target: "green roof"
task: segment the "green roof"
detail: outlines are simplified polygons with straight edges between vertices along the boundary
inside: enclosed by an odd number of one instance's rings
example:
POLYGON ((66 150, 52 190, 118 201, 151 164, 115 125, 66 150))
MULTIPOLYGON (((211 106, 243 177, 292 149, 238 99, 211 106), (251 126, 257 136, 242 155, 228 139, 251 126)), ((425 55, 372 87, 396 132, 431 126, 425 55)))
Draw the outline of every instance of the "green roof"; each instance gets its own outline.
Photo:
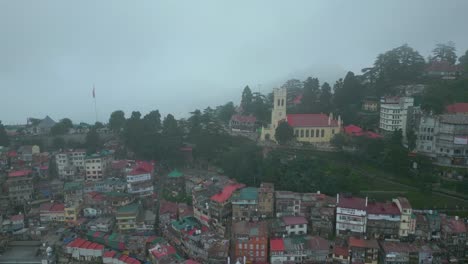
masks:
POLYGON ((248 187, 240 190, 233 195, 233 200, 257 200, 258 198, 258 192, 257 188, 253 187, 248 187))
POLYGON ((134 203, 132 204, 131 204, 121 207, 117 209, 117 213, 130 214, 134 214, 138 213, 138 212, 140 205, 138 203, 134 203))
POLYGON ((198 222, 192 217, 189 216, 189 217, 182 218, 181 220, 176 220, 171 222, 172 225, 175 229, 180 230, 185 229, 188 227, 191 229, 197 226, 199 226, 198 222))
POLYGON ((173 178, 178 178, 183 176, 183 173, 178 171, 179 170, 175 169, 170 173, 169 172, 168 177, 173 178))
POLYGON ((73 182, 66 182, 64 185, 64 191, 69 191, 82 189, 83 187, 83 182, 79 181, 75 181, 73 182))

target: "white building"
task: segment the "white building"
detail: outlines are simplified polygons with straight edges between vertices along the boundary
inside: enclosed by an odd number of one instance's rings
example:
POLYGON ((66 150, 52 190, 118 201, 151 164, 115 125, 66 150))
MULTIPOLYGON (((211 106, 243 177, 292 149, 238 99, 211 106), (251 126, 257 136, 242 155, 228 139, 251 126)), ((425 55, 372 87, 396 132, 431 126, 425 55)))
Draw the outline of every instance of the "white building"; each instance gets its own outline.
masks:
POLYGON ((380 123, 379 127, 382 131, 387 132, 391 132, 396 131, 401 129, 404 138, 406 138, 408 115, 411 114, 411 109, 414 103, 414 99, 411 97, 382 97, 380 101, 380 123))
POLYGON ((85 171, 85 162, 84 162, 86 154, 85 150, 81 150, 77 149, 78 150, 71 150, 59 153, 55 156, 57 167, 58 173, 60 178, 70 178, 80 174, 85 171))
POLYGON ((287 235, 303 235, 307 234, 307 228, 308 222, 306 218, 302 216, 285 216, 280 220, 282 220, 282 224, 285 226, 285 230, 287 235))
POLYGON ((133 194, 141 196, 147 196, 152 194, 154 190, 154 186, 152 180, 152 173, 153 167, 151 163, 145 162, 139 162, 133 170, 128 173, 126 177, 127 185, 127 192, 133 194))
POLYGON ((407 237, 407 236, 415 233, 416 223, 416 219, 412 211, 412 209, 411 205, 407 199, 403 197, 399 197, 392 200, 397 206, 400 211, 401 215, 400 221, 399 236, 402 237, 407 237))
POLYGON ((367 218, 367 207, 368 201, 367 196, 365 199, 351 196, 347 195, 343 195, 337 194, 336 221, 336 235, 350 233, 361 235, 366 234, 367 218))
POLYGON ((422 154, 426 154, 427 155, 432 156, 435 150, 436 118, 432 116, 428 115, 422 115, 416 122, 416 151, 422 154))

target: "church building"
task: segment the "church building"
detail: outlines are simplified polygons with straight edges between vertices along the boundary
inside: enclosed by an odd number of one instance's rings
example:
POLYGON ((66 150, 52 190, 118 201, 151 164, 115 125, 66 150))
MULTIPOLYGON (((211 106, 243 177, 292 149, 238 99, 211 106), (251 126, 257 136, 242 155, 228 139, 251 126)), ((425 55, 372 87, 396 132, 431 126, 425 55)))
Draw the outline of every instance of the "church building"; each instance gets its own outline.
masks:
POLYGON ((294 130, 295 139, 300 142, 317 143, 329 143, 332 138, 335 134, 340 133, 342 122, 340 116, 336 119, 333 118, 333 114, 326 115, 322 113, 318 114, 287 114, 286 107, 287 92, 285 88, 275 88, 273 92, 274 96, 274 102, 271 120, 271 124, 262 128, 260 140, 270 140, 275 141, 275 132, 279 122, 286 121, 294 130))

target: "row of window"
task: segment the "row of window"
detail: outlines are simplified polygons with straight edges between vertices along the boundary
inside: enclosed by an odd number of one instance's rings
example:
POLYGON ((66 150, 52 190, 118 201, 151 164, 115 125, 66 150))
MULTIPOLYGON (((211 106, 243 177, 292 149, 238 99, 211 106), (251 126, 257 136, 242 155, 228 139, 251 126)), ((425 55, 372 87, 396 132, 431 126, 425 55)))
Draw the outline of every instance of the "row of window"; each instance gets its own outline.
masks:
POLYGON ((433 136, 429 136, 421 135, 419 137, 420 140, 428 140, 432 141, 433 140, 433 136))
POLYGON ((434 132, 434 128, 426 127, 421 127, 420 130, 422 132, 426 132, 433 133, 434 132))
POLYGON ((381 116, 382 118, 391 119, 400 119, 401 117, 401 115, 394 115, 386 114, 382 114, 381 116))
POLYGON ((277 102, 277 106, 284 106, 284 99, 280 99, 282 100, 278 99, 277 102))
MULTIPOLYGON (((311 129, 298 129, 294 131, 295 138, 296 137, 302 137, 300 138, 307 137, 324 137, 325 135, 325 130, 323 129, 315 129, 317 130, 311 129)), ((335 132, 334 128, 333 130, 332 128, 332 134, 336 133, 335 132)))
MULTIPOLYGON (((240 249, 244 248, 242 249, 248 249, 248 243, 240 243, 242 242, 238 243, 238 248, 240 249)), ((258 244, 256 244, 255 247, 256 250, 260 250, 259 249, 263 250, 265 249, 265 245, 263 243, 261 246, 258 244)), ((254 245, 252 244, 251 243, 249 249, 252 250, 254 250, 254 245)))
POLYGON ((392 110, 384 108, 382 108, 382 112, 387 113, 399 114, 401 110, 392 110))

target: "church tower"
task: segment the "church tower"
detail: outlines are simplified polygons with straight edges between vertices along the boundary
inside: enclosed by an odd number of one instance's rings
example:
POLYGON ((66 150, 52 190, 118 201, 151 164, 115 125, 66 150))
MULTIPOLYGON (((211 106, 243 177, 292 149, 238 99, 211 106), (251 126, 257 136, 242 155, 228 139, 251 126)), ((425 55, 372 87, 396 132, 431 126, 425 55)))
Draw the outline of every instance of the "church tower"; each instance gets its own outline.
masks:
POLYGON ((286 112, 287 90, 284 88, 275 88, 273 92, 274 98, 272 114, 271 120, 271 124, 273 128, 274 131, 278 125, 278 122, 282 120, 286 120, 286 112))

